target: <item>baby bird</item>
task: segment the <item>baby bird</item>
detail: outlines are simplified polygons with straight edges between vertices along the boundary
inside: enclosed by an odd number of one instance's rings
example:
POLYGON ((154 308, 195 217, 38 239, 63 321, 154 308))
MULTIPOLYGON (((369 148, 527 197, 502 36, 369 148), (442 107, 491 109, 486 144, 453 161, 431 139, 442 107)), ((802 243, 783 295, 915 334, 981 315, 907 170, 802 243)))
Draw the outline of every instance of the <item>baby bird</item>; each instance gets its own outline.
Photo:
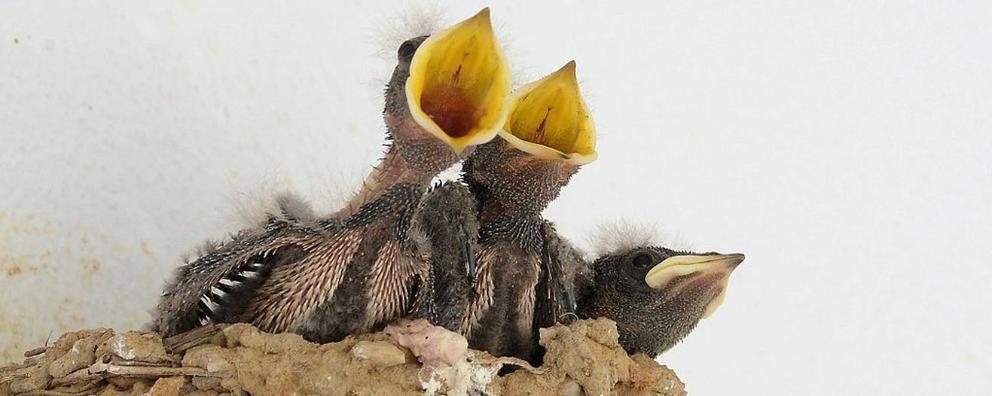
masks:
POLYGON ((450 28, 427 37, 410 38, 398 48, 398 63, 386 88, 384 117, 391 143, 383 159, 366 180, 363 189, 341 210, 328 218, 317 218, 295 199, 283 198, 263 229, 242 231, 228 242, 211 248, 202 257, 180 268, 174 281, 168 285, 156 310, 155 328, 166 337, 211 322, 249 322, 268 332, 292 331, 314 341, 338 340, 349 334, 368 331, 411 310, 417 288, 429 275, 421 230, 413 224, 413 216, 432 177, 467 155, 469 147, 492 139, 506 117, 505 103, 510 84, 508 70, 492 30, 487 8, 476 15, 450 28))
POLYGON ((605 255, 599 258, 586 270, 580 270, 574 285, 577 300, 576 315, 581 318, 607 317, 617 323, 621 345, 630 353, 645 353, 652 358, 669 349, 691 332, 698 322, 714 313, 724 299, 730 274, 745 259, 743 254, 731 254, 678 252, 662 247, 644 246, 605 255))
MULTIPOLYGON (((591 319, 605 317, 617 322, 621 345, 630 353, 645 353, 653 358, 669 349, 689 334, 700 320, 713 314, 724 299, 730 274, 745 259, 743 254, 693 253, 644 244, 643 237, 620 234, 622 245, 589 263, 577 249, 555 231, 549 222, 544 222, 539 234, 543 244, 540 259, 549 275, 540 275, 534 294, 534 325, 528 334, 509 323, 486 322, 494 328, 482 328, 470 334, 470 345, 497 355, 512 355, 525 358, 539 366, 542 351, 537 343, 538 329, 574 318, 591 319), (517 331, 508 336, 506 330, 517 331)), ((465 308, 473 299, 478 265, 469 251, 479 248, 471 232, 479 226, 474 218, 476 201, 462 184, 449 182, 439 186, 430 192, 418 217, 431 226, 430 241, 435 251, 449 252, 431 260, 433 275, 429 287, 439 291, 424 305, 436 307, 438 314, 430 319, 432 323, 454 330, 468 315, 465 308)), ((512 300, 500 302, 500 296, 513 295, 504 290, 518 291, 522 282, 519 273, 501 278, 507 283, 494 285, 493 303, 484 313, 485 318, 496 318, 497 313, 508 319, 519 318, 521 305, 512 300)), ((498 261, 504 269, 513 269, 514 262, 498 261)))
POLYGON ((472 292, 462 315, 458 330, 467 336, 472 347, 486 350, 497 355, 510 355, 528 359, 532 357, 538 328, 553 325, 561 312, 559 308, 563 286, 563 271, 555 248, 560 244, 552 226, 542 216, 541 212, 559 193, 581 166, 596 159, 595 132, 592 120, 579 92, 574 62, 570 62, 558 71, 517 91, 511 101, 509 118, 500 134, 502 138, 479 147, 463 164, 463 179, 476 201, 479 222, 478 247, 474 255, 472 292))

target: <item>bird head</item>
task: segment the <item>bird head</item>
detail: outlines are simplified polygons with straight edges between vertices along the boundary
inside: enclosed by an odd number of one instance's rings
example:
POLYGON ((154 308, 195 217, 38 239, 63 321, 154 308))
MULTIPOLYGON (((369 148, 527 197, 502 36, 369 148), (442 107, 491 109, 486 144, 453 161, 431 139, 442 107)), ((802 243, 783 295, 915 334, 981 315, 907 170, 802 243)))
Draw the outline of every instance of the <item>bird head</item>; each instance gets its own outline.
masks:
POLYGON ((469 147, 487 142, 496 136, 506 117, 506 102, 510 92, 510 79, 509 70, 492 28, 488 7, 472 17, 453 26, 430 35, 412 38, 402 43, 396 52, 398 62, 387 88, 384 116, 395 144, 403 145, 404 158, 413 165, 441 156, 445 164, 423 164, 433 170, 440 171, 458 160, 458 156, 469 147))
POLYGON ((541 211, 552 200, 557 197, 560 190, 580 166, 593 161, 597 156, 595 149, 595 126, 580 93, 575 70, 575 62, 571 61, 557 71, 535 82, 526 85, 515 91, 510 100, 508 117, 499 134, 502 139, 491 142, 479 148, 468 158, 463 169, 466 182, 482 197, 498 203, 507 211, 541 211))
POLYGON ((606 317, 617 322, 621 344, 630 353, 645 353, 652 357, 672 347, 693 329, 699 321, 715 312, 724 299, 730 274, 745 259, 743 254, 731 254, 678 252, 658 247, 642 247, 604 256, 593 262, 593 281, 579 291, 578 316, 585 318, 606 317))

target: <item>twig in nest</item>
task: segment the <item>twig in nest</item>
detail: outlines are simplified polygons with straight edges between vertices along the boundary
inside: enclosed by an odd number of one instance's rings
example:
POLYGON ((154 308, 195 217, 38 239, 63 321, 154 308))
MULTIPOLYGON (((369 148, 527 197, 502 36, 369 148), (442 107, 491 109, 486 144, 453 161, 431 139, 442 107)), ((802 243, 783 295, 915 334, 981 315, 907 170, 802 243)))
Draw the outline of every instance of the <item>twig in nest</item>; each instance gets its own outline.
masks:
POLYGON ((55 387, 64 386, 87 382, 100 381, 103 379, 103 375, 96 373, 92 373, 89 368, 84 368, 71 373, 64 377, 60 378, 56 378, 51 381, 50 386, 55 387))
POLYGON ((98 361, 89 367, 75 371, 64 377, 53 379, 51 383, 51 387, 68 386, 89 382, 96 383, 110 377, 129 377, 152 378, 178 376, 218 377, 219 378, 228 377, 232 374, 225 372, 209 372, 201 368, 189 367, 173 367, 129 365, 110 364, 98 361))
POLYGON ((184 376, 221 377, 228 377, 232 374, 225 372, 209 372, 201 368, 187 367, 171 367, 149 366, 123 366, 98 362, 89 368, 91 373, 107 373, 104 375, 127 377, 166 377, 183 375, 184 376))
POLYGON ((173 356, 168 356, 174 361, 170 362, 151 362, 135 360, 129 360, 120 358, 116 356, 112 356, 110 360, 105 359, 105 363, 110 363, 115 365, 126 366, 173 366, 181 362, 181 359, 173 356))
POLYGON ((194 347, 208 343, 216 336, 220 334, 224 326, 217 324, 210 324, 164 339, 163 342, 168 352, 175 354, 181 354, 194 347))
POLYGON ((47 346, 41 346, 43 347, 38 347, 25 352, 24 352, 23 356, 27 358, 39 355, 45 353, 47 350, 47 346))

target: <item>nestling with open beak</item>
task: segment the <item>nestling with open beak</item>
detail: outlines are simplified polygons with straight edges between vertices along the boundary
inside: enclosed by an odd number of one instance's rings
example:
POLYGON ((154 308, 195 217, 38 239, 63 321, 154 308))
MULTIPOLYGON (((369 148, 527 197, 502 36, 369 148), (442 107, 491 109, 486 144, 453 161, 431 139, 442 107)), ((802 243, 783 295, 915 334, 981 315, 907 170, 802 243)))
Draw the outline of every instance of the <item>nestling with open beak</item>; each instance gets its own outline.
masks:
MULTIPOLYGON (((540 215, 582 165, 595 160, 595 132, 592 120, 579 92, 573 61, 556 72, 515 92, 511 101, 509 118, 500 134, 502 138, 479 147, 463 164, 463 179, 476 202, 479 222, 478 248, 474 255, 472 293, 459 324, 459 330, 468 337, 472 346, 499 355, 511 355, 526 359, 532 358, 538 328, 553 325, 561 312, 558 308, 564 280, 556 249, 560 244, 552 226, 540 215)), ((457 263, 448 267, 460 268, 457 263)))
POLYGON ((414 222, 414 215, 431 178, 462 158, 470 147, 492 139, 505 120, 510 81, 507 67, 492 30, 487 8, 476 15, 446 30, 404 42, 398 49, 398 62, 385 93, 384 117, 388 132, 389 148, 362 188, 342 210, 327 218, 316 217, 297 201, 285 197, 262 230, 243 230, 230 241, 210 248, 202 257, 180 268, 174 281, 167 286, 157 310, 154 327, 166 337, 210 322, 249 322, 268 332, 292 331, 314 341, 338 340, 349 334, 369 331, 410 311, 417 285, 429 276, 426 259, 429 247, 423 241, 422 231, 414 222))

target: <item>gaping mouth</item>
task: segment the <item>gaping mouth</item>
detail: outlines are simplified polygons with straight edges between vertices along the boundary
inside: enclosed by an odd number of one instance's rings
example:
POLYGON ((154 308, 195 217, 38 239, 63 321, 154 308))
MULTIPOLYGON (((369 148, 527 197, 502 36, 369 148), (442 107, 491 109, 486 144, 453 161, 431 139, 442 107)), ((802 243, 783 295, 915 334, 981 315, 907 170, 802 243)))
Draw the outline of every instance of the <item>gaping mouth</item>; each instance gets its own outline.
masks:
POLYGON ((509 117, 499 135, 518 149, 541 158, 552 159, 562 159, 577 165, 587 164, 597 159, 594 123, 580 94, 575 71, 575 63, 573 60, 554 73, 542 79, 522 87, 515 92, 510 102, 509 117))
POLYGON ((702 318, 710 316, 720 305, 724 298, 730 274, 746 257, 742 254, 731 254, 729 255, 691 255, 673 256, 652 267, 644 278, 646 282, 652 289, 660 290, 670 287, 675 287, 680 290, 673 291, 672 295, 684 292, 688 289, 702 287, 718 289, 718 294, 714 296, 708 304, 702 318), (670 284, 677 279, 682 279, 682 281, 675 285, 670 284))
POLYGON ((427 38, 416 51, 410 65, 410 75, 406 83, 406 94, 412 116, 419 125, 452 147, 455 152, 460 153, 468 146, 486 143, 494 137, 506 119, 506 102, 509 95, 511 83, 508 67, 494 35, 489 17, 489 9, 485 8, 474 16, 452 27, 434 34, 427 38))

